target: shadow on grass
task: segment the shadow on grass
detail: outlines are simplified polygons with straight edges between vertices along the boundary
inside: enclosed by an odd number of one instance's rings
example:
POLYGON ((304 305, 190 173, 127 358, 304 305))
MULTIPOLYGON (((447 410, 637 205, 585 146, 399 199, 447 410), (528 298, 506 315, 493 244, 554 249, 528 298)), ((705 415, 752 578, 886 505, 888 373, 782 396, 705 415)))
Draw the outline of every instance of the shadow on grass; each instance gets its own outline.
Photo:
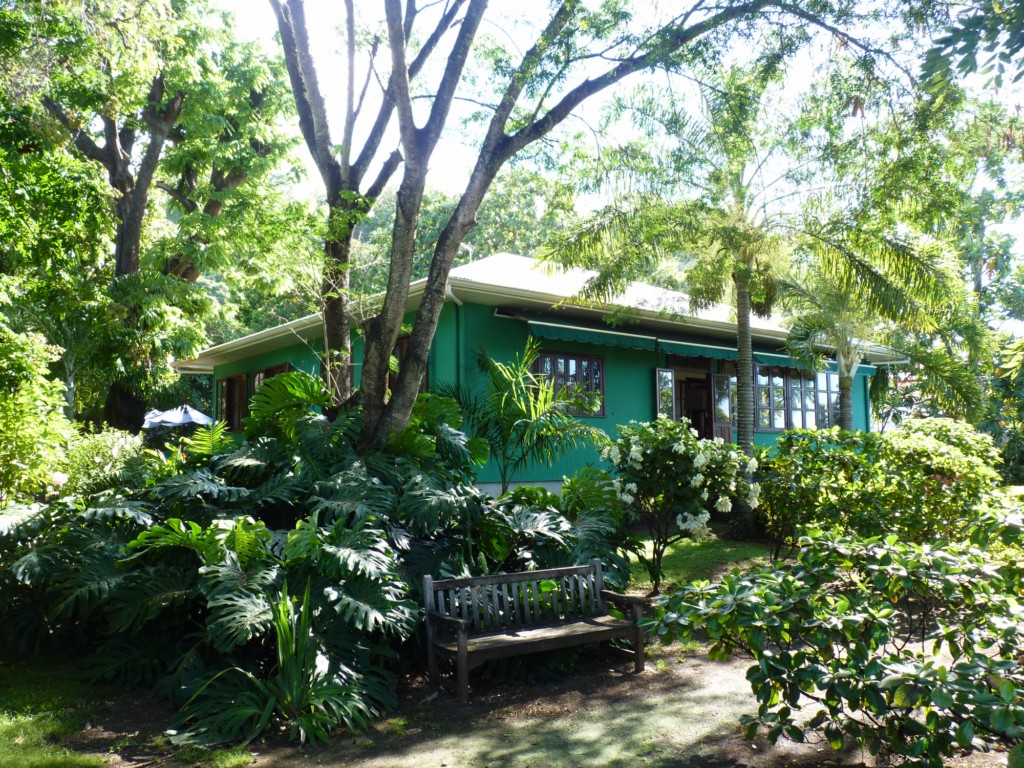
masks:
MULTIPOLYGON (((723 538, 712 538, 701 541, 684 539, 669 547, 665 554, 663 562, 663 584, 683 584, 698 580, 712 580, 735 568, 746 568, 768 564, 770 560, 770 548, 765 542, 736 541, 723 538)), ((651 581, 643 565, 635 560, 631 563, 632 589, 650 589, 651 581)), ((652 552, 650 541, 644 541, 648 555, 652 552)))

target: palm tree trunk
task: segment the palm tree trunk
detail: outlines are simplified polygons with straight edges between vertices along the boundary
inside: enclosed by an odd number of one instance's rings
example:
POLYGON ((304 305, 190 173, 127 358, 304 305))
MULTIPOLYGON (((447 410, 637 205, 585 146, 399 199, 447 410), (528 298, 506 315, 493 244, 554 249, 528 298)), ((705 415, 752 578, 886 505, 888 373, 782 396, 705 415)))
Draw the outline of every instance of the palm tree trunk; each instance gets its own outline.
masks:
POLYGON ((753 452, 753 433, 755 413, 754 408, 754 385, 751 328, 751 312, 749 287, 746 275, 739 269, 733 275, 736 290, 737 316, 737 444, 749 457, 753 452))
MULTIPOLYGON (((753 433, 755 418, 753 360, 750 322, 751 318, 750 293, 747 275, 741 266, 733 275, 736 291, 737 318, 737 444, 747 456, 753 455, 753 433)), ((752 538, 758 534, 753 509, 741 498, 734 507, 730 524, 731 534, 738 538, 752 538)), ((748 483, 753 480, 745 468, 743 474, 748 483)))
POLYGON ((839 381, 839 391, 840 413, 839 425, 842 430, 853 431, 854 427, 853 420, 852 388, 853 382, 853 376, 840 376, 839 381))

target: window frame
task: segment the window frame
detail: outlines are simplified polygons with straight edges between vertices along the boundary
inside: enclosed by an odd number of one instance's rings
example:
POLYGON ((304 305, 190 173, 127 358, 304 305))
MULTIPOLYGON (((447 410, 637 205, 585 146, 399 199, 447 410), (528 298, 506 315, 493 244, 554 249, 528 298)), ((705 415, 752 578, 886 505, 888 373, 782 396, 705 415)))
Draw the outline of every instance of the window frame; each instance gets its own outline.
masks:
POLYGON ((590 371, 596 363, 599 374, 599 386, 596 390, 593 385, 593 373, 588 377, 586 391, 598 391, 600 398, 600 409, 594 413, 584 413, 573 410, 572 414, 584 418, 606 418, 606 378, 607 370, 604 356, 575 352, 571 352, 549 349, 543 349, 538 354, 536 361, 530 370, 536 375, 550 377, 555 383, 556 391, 565 386, 564 382, 559 386, 557 372, 557 358, 565 358, 566 379, 568 375, 570 358, 576 361, 577 371, 581 368, 580 361, 587 360, 590 371), (545 358, 553 358, 551 374, 544 372, 543 368, 545 358))
POLYGON ((221 378, 216 381, 215 390, 217 401, 217 415, 219 420, 227 423, 227 431, 231 433, 238 433, 244 430, 243 420, 248 414, 249 386, 249 378, 248 374, 243 373, 221 378))

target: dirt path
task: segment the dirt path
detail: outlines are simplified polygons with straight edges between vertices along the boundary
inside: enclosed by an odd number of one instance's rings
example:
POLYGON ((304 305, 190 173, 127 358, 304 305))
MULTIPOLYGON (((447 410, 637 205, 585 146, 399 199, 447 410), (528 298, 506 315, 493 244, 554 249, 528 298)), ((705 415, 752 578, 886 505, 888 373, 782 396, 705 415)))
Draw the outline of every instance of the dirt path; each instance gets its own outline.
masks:
MULTIPOLYGON (((801 745, 783 742, 772 748, 762 738, 752 743, 743 738, 738 721, 756 707, 744 674, 749 661, 711 662, 698 650, 681 653, 678 648, 651 647, 646 672, 635 676, 629 658, 591 653, 583 658, 576 673, 555 682, 518 684, 476 680, 469 705, 460 706, 450 691, 434 695, 421 676, 403 681, 400 709, 365 733, 338 736, 326 745, 300 748, 280 740, 250 745, 257 768, 627 768, 808 768, 820 766, 864 766, 869 757, 857 750, 837 754, 825 744, 801 745)), ((118 768, 137 768, 154 762, 151 750, 109 749, 119 730, 114 724, 131 716, 115 707, 108 711, 106 726, 93 726, 94 751, 115 752, 110 764, 118 768)), ((1005 754, 977 755, 950 764, 956 768, 998 768, 1006 765, 1005 754)), ((143 742, 149 723, 132 725, 143 742)))

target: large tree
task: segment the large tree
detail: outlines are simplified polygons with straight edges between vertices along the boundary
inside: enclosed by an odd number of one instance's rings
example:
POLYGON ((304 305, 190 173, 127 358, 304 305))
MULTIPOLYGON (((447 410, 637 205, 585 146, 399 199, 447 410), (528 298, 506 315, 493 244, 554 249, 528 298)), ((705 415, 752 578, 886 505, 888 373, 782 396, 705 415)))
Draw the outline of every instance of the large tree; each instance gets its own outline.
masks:
MULTIPOLYGON (((487 0, 458 0, 420 5, 413 0, 385 0, 382 34, 360 35, 353 0, 345 0, 345 69, 340 97, 344 106, 340 142, 331 138, 327 108, 311 50, 303 0, 270 0, 277 18, 303 136, 325 185, 328 210, 327 267, 324 278, 327 371, 337 405, 348 402, 352 392, 351 325, 348 291, 353 229, 401 165, 386 293, 378 312, 363 322, 364 353, 359 397, 365 414, 363 443, 380 444, 408 422, 442 306, 449 269, 497 172, 520 151, 548 135, 587 100, 633 74, 661 66, 684 70, 697 61, 711 61, 736 44, 768 46, 789 52, 814 27, 835 35, 866 58, 880 53, 879 49, 840 30, 859 21, 847 3, 816 3, 813 9, 774 0, 731 0, 708 7, 702 2, 672 9, 672 15, 640 14, 634 17, 619 1, 590 5, 574 0, 551 3, 522 53, 510 53, 493 40, 477 39, 488 5, 487 0), (388 398, 389 359, 402 325, 414 261, 416 232, 429 166, 458 96, 479 104, 483 128, 467 186, 434 247, 427 282, 413 326, 409 351, 395 385, 388 398), (467 77, 472 57, 487 58, 491 71, 467 77), (369 64, 358 64, 359 40, 368 40, 369 64), (379 84, 377 101, 367 99, 369 85, 379 84), (397 123, 397 140, 388 128, 397 123)), ((917 6, 895 3, 892 18, 917 6)), ((875 18, 887 9, 871 8, 875 18)))
MULTIPOLYGON (((239 198, 251 206, 252 195, 288 147, 275 128, 278 118, 291 103, 275 65, 254 45, 236 43, 226 19, 210 12, 204 0, 133 0, 129 3, 94 0, 85 3, 26 1, 0 19, 13 51, 25 51, 32 88, 6 89, 26 105, 38 99, 52 122, 62 128, 75 152, 102 169, 110 187, 115 217, 112 296, 121 306, 118 318, 130 332, 107 397, 104 418, 114 426, 137 430, 141 425, 150 370, 167 362, 139 341, 152 329, 152 300, 178 290, 142 273, 159 272, 194 283, 201 269, 227 250, 222 241, 226 228, 217 228, 216 221, 239 198), (168 196, 177 246, 163 250, 164 263, 146 263, 144 236, 157 187, 168 196), (37 47, 60 55, 36 55, 37 47)), ((194 313, 196 304, 189 299, 182 311, 194 313)))

